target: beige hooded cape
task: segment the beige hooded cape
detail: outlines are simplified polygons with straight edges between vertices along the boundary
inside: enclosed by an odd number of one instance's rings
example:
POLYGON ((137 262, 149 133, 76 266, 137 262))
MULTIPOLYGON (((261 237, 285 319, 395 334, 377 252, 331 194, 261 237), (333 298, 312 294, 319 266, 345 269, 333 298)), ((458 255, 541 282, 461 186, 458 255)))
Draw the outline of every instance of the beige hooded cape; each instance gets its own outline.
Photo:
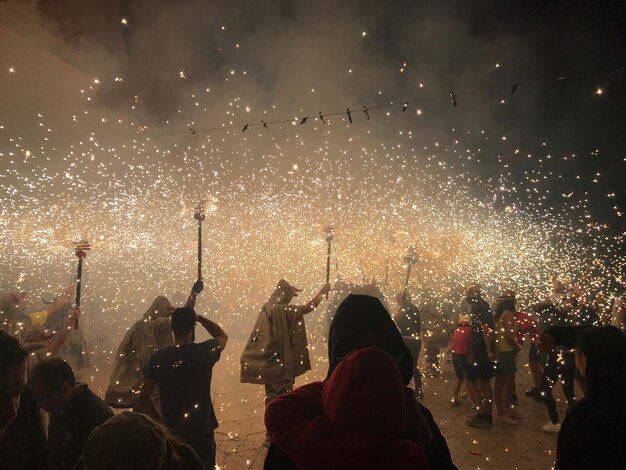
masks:
POLYGON ((141 320, 137 321, 127 332, 118 349, 113 370, 105 396, 105 401, 109 406, 123 408, 131 407, 138 393, 138 387, 143 377, 142 370, 144 366, 155 351, 169 345, 173 344, 173 337, 170 323, 169 312, 170 303, 166 297, 159 296, 153 302, 141 320))
POLYGON ((241 357, 241 383, 274 384, 292 381, 297 377, 311 369, 307 345, 306 331, 303 317, 305 306, 287 305, 294 296, 293 288, 284 280, 280 280, 276 289, 259 313, 257 320, 241 357))

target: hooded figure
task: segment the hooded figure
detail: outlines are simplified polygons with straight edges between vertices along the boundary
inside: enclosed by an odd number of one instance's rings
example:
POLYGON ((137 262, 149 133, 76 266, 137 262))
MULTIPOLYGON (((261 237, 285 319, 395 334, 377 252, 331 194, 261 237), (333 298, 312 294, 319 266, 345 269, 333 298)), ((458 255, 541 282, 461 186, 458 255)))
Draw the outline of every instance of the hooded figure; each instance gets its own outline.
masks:
POLYGON ((368 469, 401 468, 425 469, 429 468, 424 450, 415 442, 403 436, 407 413, 403 380, 392 356, 379 348, 364 348, 352 352, 338 365, 326 383, 318 382, 301 388, 269 405, 266 415, 266 421, 272 438, 294 461, 299 469, 368 469), (315 407, 319 407, 319 414, 311 419, 305 418, 308 401, 315 407), (295 408, 293 404, 305 405, 303 409, 295 408))
MULTIPOLYGON (((418 403, 412 390, 406 388, 413 376, 413 359, 391 317, 379 299, 365 295, 351 295, 339 306, 331 325, 329 337, 329 368, 326 381, 311 383, 279 397, 267 406, 265 421, 272 442, 301 468, 425 468, 454 469, 446 442, 428 409, 418 403), (361 451, 372 459, 359 459, 361 451), (367 352, 374 348, 385 354, 367 352), (390 449, 398 450, 394 455, 390 449)), ((282 460, 277 467, 267 459, 281 460, 280 452, 270 447, 264 468, 288 468, 282 460)))
POLYGON ((241 357, 241 382, 256 384, 293 384, 296 378, 311 369, 307 345, 307 338, 303 315, 309 311, 307 306, 289 305, 289 303, 299 290, 290 285, 286 280, 280 280, 275 290, 261 309, 254 327, 241 357))
POLYGON ((201 470, 206 469, 195 452, 162 426, 145 415, 131 412, 124 412, 111 418, 93 430, 86 443, 83 456, 76 466, 75 470, 98 470, 121 469, 148 470, 201 470))
POLYGON ((157 296, 141 319, 137 321, 126 333, 118 349, 113 370, 105 396, 105 401, 110 407, 125 408, 130 408, 138 393, 138 388, 142 379, 142 371, 144 366, 155 351, 169 345, 173 344, 173 337, 170 322, 170 318, 172 307, 168 299, 163 296, 157 296))

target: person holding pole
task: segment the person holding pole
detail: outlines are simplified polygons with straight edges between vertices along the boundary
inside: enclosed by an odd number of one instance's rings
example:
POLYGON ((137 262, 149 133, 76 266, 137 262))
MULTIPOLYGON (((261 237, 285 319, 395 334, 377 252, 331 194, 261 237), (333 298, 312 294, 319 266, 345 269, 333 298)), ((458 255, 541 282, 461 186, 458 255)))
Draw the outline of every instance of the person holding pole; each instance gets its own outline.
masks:
MULTIPOLYGON (((219 360, 228 340, 228 336, 220 326, 206 317, 197 314, 193 308, 184 307, 175 309, 171 317, 171 327, 174 334, 174 344, 156 351, 143 368, 144 377, 135 411, 145 413, 154 418, 160 418, 152 399, 153 393, 158 384, 161 396, 161 409, 163 421, 169 429, 195 450, 207 469, 215 468, 216 448, 214 432, 218 425, 211 398, 211 384, 213 367, 219 360), (199 323, 213 338, 199 343, 195 343, 195 327, 199 323)), ((199 294, 203 288, 200 280, 194 284, 194 293, 199 294)))
POLYGON ((271 296, 261 309, 241 357, 241 383, 261 384, 265 386, 265 405, 278 396, 293 389, 295 378, 311 369, 307 344, 306 330, 303 317, 314 310, 330 290, 330 286, 327 282, 310 301, 303 305, 289 305, 289 303, 301 290, 291 285, 285 280, 280 280, 271 296))

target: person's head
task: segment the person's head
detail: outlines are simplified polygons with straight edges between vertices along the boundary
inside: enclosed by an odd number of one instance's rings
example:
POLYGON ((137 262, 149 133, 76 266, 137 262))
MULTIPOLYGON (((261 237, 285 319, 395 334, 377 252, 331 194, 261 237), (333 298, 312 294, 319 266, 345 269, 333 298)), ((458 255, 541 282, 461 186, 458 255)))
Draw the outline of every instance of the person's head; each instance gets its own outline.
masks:
POLYGON ((143 320, 153 320, 155 319, 169 316, 172 312, 172 306, 169 300, 164 296, 157 296, 146 311, 143 316, 143 320))
POLYGON ((465 292, 465 296, 468 298, 476 298, 480 297, 481 290, 481 286, 478 284, 474 283, 467 286, 466 285, 465 292))
POLYGON ((29 353, 22 347, 19 341, 6 333, 0 330, 0 438, 9 426, 17 416, 22 391, 26 382, 26 374, 27 368, 26 361, 29 353))
POLYGON ((47 359, 35 365, 30 372, 29 376, 28 385, 33 395, 42 408, 51 412, 59 412, 66 408, 73 396, 75 383, 75 377, 71 366, 65 361, 59 358, 47 359))
POLYGON ((471 324, 471 317, 469 314, 465 313, 461 313, 459 316, 458 323, 460 324, 467 325, 471 324))
POLYGON ((283 279, 281 279, 277 284, 275 289, 267 303, 268 304, 288 304, 293 298, 298 296, 298 294, 301 290, 283 279))
POLYGON ((171 316, 171 327, 174 334, 175 338, 190 341, 195 341, 195 327, 197 319, 197 316, 194 310, 195 309, 183 307, 175 309, 171 316))
POLYGON ((577 368, 584 378, 586 386, 586 396, 592 397, 597 396, 614 396, 621 400, 626 396, 626 335, 619 329, 613 326, 603 326, 585 329, 579 333, 575 350, 575 359, 577 368))
POLYGON ((579 303, 577 298, 573 296, 565 296, 560 300, 559 307, 562 312, 569 313, 577 308, 578 308, 579 303))
POLYGON ((13 317, 18 314, 22 313, 24 309, 24 300, 26 296, 26 292, 13 292, 3 295, 0 299, 0 318, 8 318, 13 317))
POLYGON ((515 314, 516 308, 516 301, 515 292, 507 289, 503 291, 497 299, 496 304, 495 315, 496 319, 501 317, 504 312, 508 311, 515 314))
POLYGON ((199 470, 203 467, 194 453, 176 437, 169 432, 166 428, 143 414, 132 412, 124 412, 110 418, 92 431, 87 440, 84 448, 83 457, 75 468, 85 470, 131 469, 139 470, 199 470))
POLYGON ((413 377, 413 362, 412 357, 390 315, 378 298, 367 295, 357 295, 351 294, 340 304, 333 318, 329 332, 328 348, 329 368, 327 378, 330 377, 337 365, 353 351, 358 349, 370 347, 381 349, 389 353, 394 358, 406 385, 413 377))

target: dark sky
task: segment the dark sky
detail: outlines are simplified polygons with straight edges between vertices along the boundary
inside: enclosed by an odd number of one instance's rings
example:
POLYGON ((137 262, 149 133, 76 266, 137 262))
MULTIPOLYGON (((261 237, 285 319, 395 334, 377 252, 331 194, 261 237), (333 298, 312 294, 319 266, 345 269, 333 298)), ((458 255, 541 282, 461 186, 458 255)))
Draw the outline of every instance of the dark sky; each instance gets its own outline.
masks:
MULTIPOLYGON (((11 216, 21 231, 20 210, 27 206, 49 213, 63 209, 83 225, 116 232, 111 221, 124 212, 129 238, 136 229, 148 240, 175 233, 153 233, 149 219, 134 219, 139 207, 152 204, 182 224, 184 209, 200 189, 217 197, 217 213, 227 221, 246 219, 255 235, 275 227, 267 213, 279 199, 298 199, 300 205, 288 217, 305 221, 292 234, 312 225, 352 216, 362 223, 348 257, 356 273, 363 259, 358 250, 381 248, 372 238, 407 222, 406 237, 415 239, 429 228, 444 238, 456 229, 447 225, 448 214, 472 228, 465 239, 487 246, 472 218, 475 210, 493 230, 532 231, 554 249, 538 279, 518 283, 541 290, 549 276, 581 272, 580 266, 606 246, 623 248, 623 236, 613 239, 599 226, 607 222, 611 232, 624 233, 626 144, 625 2, 359 1, 137 0, 133 1, 65 0, 38 3, 37 10, 21 0, 0 1, 0 34, 13 34, 15 45, 0 42, 0 86, 11 91, 2 95, 11 106, 0 107, 0 154, 32 152, 13 166, 10 176, 0 181, 14 210, 11 216), (373 110, 368 121, 359 109, 416 99, 404 113, 398 108, 373 110), (316 118, 320 111, 341 113, 322 125, 316 118), (71 205, 56 204, 67 181, 71 205), (260 121, 295 120, 297 124, 259 126, 260 121), (348 105, 354 111, 351 125, 343 113, 348 105), (86 198, 90 211, 75 210, 86 198), (233 124, 232 130, 202 131, 233 124), (454 107, 448 93, 459 94, 454 107), (242 134, 243 124, 257 126, 242 134), (190 126, 201 131, 195 140, 190 126), (240 209, 255 212, 241 216, 240 209), (5 73, 14 64, 16 73, 5 73), (372 212, 371 220, 360 216, 372 212)), ((534 250, 518 253, 518 269, 542 256, 542 242, 536 241, 534 250)), ((285 261, 311 248, 296 236, 285 248, 285 261)), ((505 248, 525 250, 512 241, 485 252, 485 258, 501 257, 505 248)), ((371 271, 380 273, 383 260, 378 249, 371 271)), ((259 259, 268 266, 264 283, 275 274, 264 253, 259 259)), ((60 241, 68 227, 56 227, 60 241)), ((227 267, 233 264, 227 256, 219 261, 227 267)), ((605 263, 614 266, 612 252, 605 263)))
MULTIPOLYGON (((279 70, 292 53, 310 54, 310 60, 300 79, 304 87, 348 88, 351 96, 370 101, 373 89, 385 83, 406 96, 416 93, 412 77, 428 80, 435 95, 453 90, 485 89, 520 83, 514 109, 477 111, 486 118, 479 124, 486 128, 496 123, 515 142, 523 141, 529 153, 552 156, 542 162, 542 171, 562 172, 564 176, 563 191, 575 190, 589 193, 591 208, 599 218, 620 225, 620 219, 606 200, 606 195, 615 191, 617 204, 624 209, 624 176, 626 105, 626 4, 622 2, 589 1, 585 2, 451 2, 317 2, 313 5, 291 2, 226 2, 210 7, 207 2, 148 2, 149 7, 141 7, 142 2, 122 2, 122 14, 128 11, 129 24, 138 23, 142 26, 125 28, 125 37, 131 61, 135 61, 138 82, 151 81, 158 114, 169 112, 161 107, 174 97, 167 91, 169 82, 154 82, 161 64, 146 68, 145 56, 164 52, 155 50, 154 24, 161 21, 156 9, 163 8, 169 18, 179 18, 170 24, 177 48, 170 57, 181 60, 179 45, 189 52, 182 67, 195 69, 195 79, 212 81, 234 63, 251 69, 251 74, 272 101, 280 92, 286 78, 279 70), (405 60, 408 64, 406 75, 390 77, 383 72, 370 81, 370 71, 362 71, 362 80, 337 86, 337 69, 346 65, 315 48, 314 43, 339 38, 332 30, 343 26, 346 30, 363 28, 370 38, 358 52, 360 60, 376 63, 395 72, 405 60), (226 41, 215 26, 224 23, 248 50, 238 56, 223 52, 226 41), (290 36, 303 39, 297 50, 290 47, 290 36), (577 155, 564 166, 556 155, 577 155), (492 74, 493 63, 502 63, 502 74, 492 74), (601 96, 594 93, 598 87, 604 92, 601 96)), ((444 133, 451 127, 467 127, 476 122, 476 108, 468 110, 469 98, 457 109, 436 111, 444 133)), ((529 165, 510 163, 513 178, 523 179, 529 165)), ((161 23, 159 45, 170 40, 161 23)), ((343 44, 330 41, 329 47, 341 49, 343 44)), ((558 198, 562 192, 557 188, 551 193, 558 198)), ((488 164, 483 177, 493 170, 488 164)))

